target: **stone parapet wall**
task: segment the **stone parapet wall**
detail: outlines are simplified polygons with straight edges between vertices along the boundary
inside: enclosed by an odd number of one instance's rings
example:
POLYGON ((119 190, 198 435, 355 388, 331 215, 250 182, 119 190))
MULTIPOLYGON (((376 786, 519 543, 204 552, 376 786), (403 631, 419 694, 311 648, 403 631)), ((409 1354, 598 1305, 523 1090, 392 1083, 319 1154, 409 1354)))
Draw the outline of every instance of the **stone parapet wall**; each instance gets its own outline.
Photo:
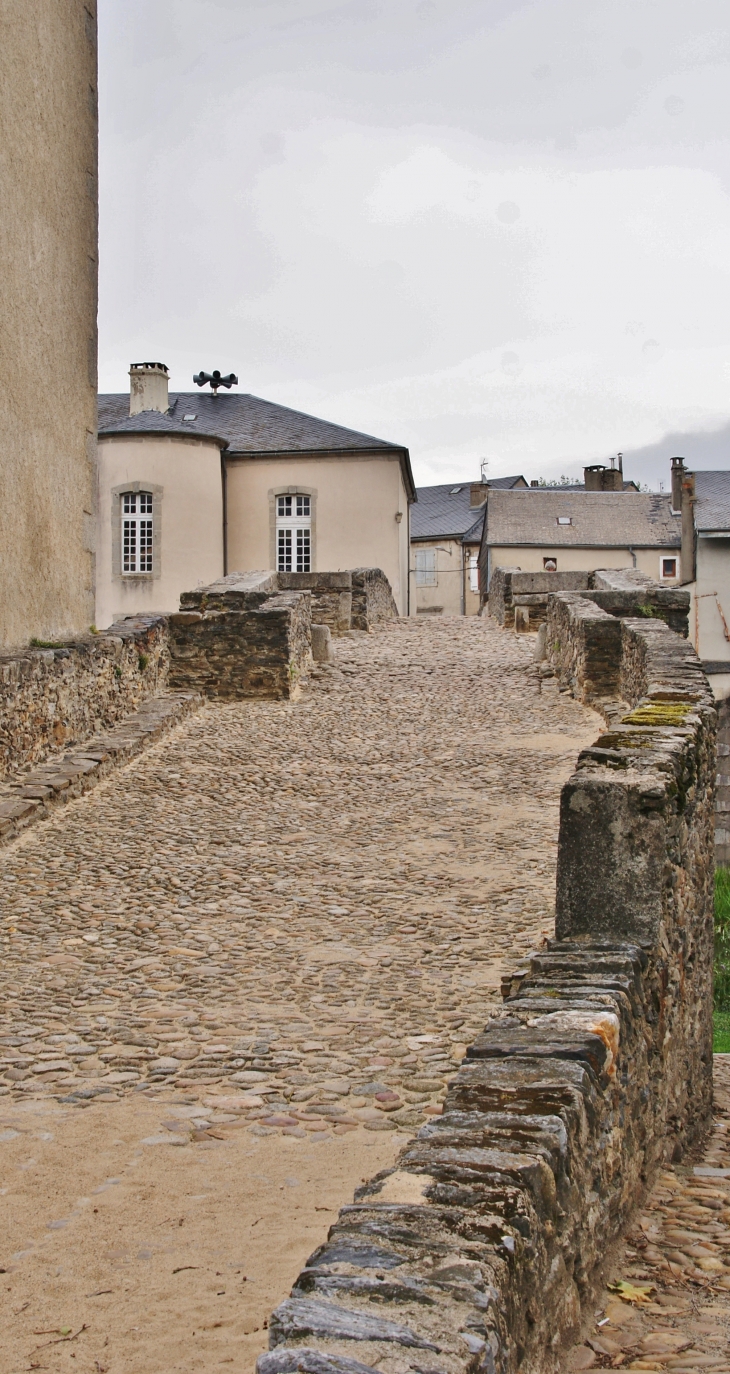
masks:
POLYGON ((606 696, 613 697, 618 691, 621 667, 621 622, 576 592, 563 592, 549 596, 545 636, 545 650, 547 660, 562 685, 568 687, 578 699, 585 702, 606 696))
POLYGON ((518 568, 507 568, 497 567, 493 570, 489 592, 489 614, 505 627, 520 627, 521 621, 525 628, 535 629, 545 620, 548 596, 553 592, 562 591, 569 592, 586 590, 591 584, 591 574, 587 572, 523 572, 518 568), (515 609, 524 612, 522 616, 515 617, 515 609))
MULTIPOLYGON (((473 1044, 448 1092, 442 1116, 423 1128, 395 1163, 357 1192, 270 1321, 270 1351, 259 1358, 257 1374, 404 1374, 410 1370, 457 1374, 534 1374, 557 1369, 562 1345, 578 1331, 583 1306, 591 1302, 610 1246, 626 1229, 662 1161, 679 1160, 707 1129, 711 1108, 712 884, 716 714, 709 686, 687 644, 663 625, 623 621, 610 633, 616 661, 608 672, 622 720, 585 752, 561 794, 556 938, 504 981, 504 1005, 473 1044), (621 680, 642 693, 629 710, 617 697, 621 680)), ((560 626, 569 625, 577 663, 564 671, 581 684, 579 662, 591 660, 591 618, 603 627, 612 618, 564 593, 560 626)))
POLYGON ((349 632, 352 622, 353 600, 353 574, 349 572, 325 573, 281 573, 277 575, 280 590, 285 591, 300 591, 307 590, 311 593, 312 618, 315 623, 327 625, 333 636, 340 636, 349 632))
POLYGON ((489 615, 504 627, 512 627, 514 623, 514 615, 512 599, 512 577, 520 571, 517 567, 508 567, 498 566, 493 569, 489 587, 487 604, 489 615))
POLYGON ((200 610, 184 610, 169 617, 170 684, 174 689, 196 692, 208 697, 236 700, 254 697, 294 699, 299 694, 301 681, 311 663, 311 603, 308 591, 270 594, 261 604, 222 607, 209 603, 200 610))
POLYGON ((565 592, 577 593, 614 617, 641 617, 663 621, 678 634, 687 637, 690 599, 689 593, 681 588, 664 586, 636 569, 613 569, 585 572, 523 573, 519 569, 498 567, 493 570, 488 599, 489 613, 502 626, 524 630, 535 630, 546 620, 550 594, 565 592))
POLYGON ((27 827, 50 815, 52 811, 82 795, 121 764, 125 763, 181 721, 201 704, 201 699, 193 694, 164 693, 144 699, 137 709, 106 731, 94 734, 83 743, 61 754, 55 753, 42 764, 10 774, 0 784, 0 844, 6 843, 27 827))
POLYGON ((367 631, 376 624, 398 617, 398 610, 388 578, 380 568, 357 568, 352 571, 352 628, 367 631))
POLYGON ((590 589, 585 594, 596 604, 616 617, 640 617, 662 621, 678 634, 687 637, 689 628, 690 593, 683 588, 662 585, 637 569, 610 569, 597 571, 591 575, 590 589))
POLYGON ((25 765, 34 764, 52 752, 86 740, 97 731, 109 727, 139 706, 142 701, 165 689, 168 673, 167 623, 165 617, 139 616, 116 623, 102 634, 84 636, 50 647, 33 647, 0 655, 0 778, 25 765))
POLYGON ((730 866, 730 699, 718 704, 718 742, 717 746, 718 760, 716 810, 716 863, 724 867, 730 866))

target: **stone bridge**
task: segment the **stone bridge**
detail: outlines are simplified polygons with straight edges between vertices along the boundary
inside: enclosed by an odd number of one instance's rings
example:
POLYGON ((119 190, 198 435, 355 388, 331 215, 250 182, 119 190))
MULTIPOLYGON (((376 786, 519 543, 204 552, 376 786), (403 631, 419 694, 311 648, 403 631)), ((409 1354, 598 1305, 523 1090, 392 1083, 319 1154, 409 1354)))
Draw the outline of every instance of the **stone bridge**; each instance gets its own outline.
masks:
MULTIPOLYGON (((405 1145, 441 1121, 449 1080, 499 1004, 500 983, 530 1003, 528 953, 553 933, 559 796, 580 752, 596 740, 600 718, 532 663, 532 641, 507 634, 487 620, 386 621, 337 640, 335 663, 315 668, 298 701, 213 702, 171 725, 165 736, 6 844, 4 851, 0 1122, 6 1287, 9 1297, 5 1339, 7 1370, 51 1362, 69 1341, 80 1366, 116 1371, 203 1369, 226 1362, 247 1371, 268 1345, 268 1320, 357 1187, 380 1173, 366 1204, 421 1207, 428 1160, 395 1163, 405 1145)), ((453 1238, 454 1274, 442 1276, 448 1346, 410 1328, 435 1297, 401 1271, 406 1306, 393 1312, 388 1292, 365 1294, 366 1307, 411 1335, 317 1330, 317 1305, 354 1292, 353 1324, 360 1309, 349 1256, 330 1253, 314 1296, 299 1281, 299 1305, 280 1308, 264 1370, 341 1374, 368 1366, 392 1374, 512 1368, 520 1347, 491 1316, 450 1334, 460 1284, 478 1315, 494 1301, 453 1238)), ((522 1232, 503 1216, 496 1242, 505 1265, 522 1232)), ((380 1245, 375 1270, 354 1270, 377 1285, 386 1280, 392 1239, 380 1245)), ((628 950, 622 968, 641 1002, 642 954, 628 950)), ((512 1301, 519 1339, 526 1321, 517 1282, 512 1301)), ((598 1120, 599 1065, 587 1112, 598 1120)), ((578 1321, 568 1310, 559 1333, 578 1321)), ((627 1209, 642 1184, 633 1178, 627 1209)))
POLYGON ((536 678, 529 645, 483 621, 388 621, 374 633, 338 639, 335 666, 319 668, 298 702, 210 703, 87 793, 23 833, 3 851, 2 1080, 0 1114, 8 1222, 1 1261, 10 1272, 8 1351, 20 1366, 40 1340, 29 1329, 88 1323, 84 1356, 116 1369, 175 1369, 195 1348, 199 1368, 232 1357, 243 1370, 267 1344, 264 1322, 357 1184, 391 1159, 424 1120, 440 1111, 447 1080, 497 998, 501 976, 552 930, 559 792, 579 750, 597 734, 595 714, 536 678))

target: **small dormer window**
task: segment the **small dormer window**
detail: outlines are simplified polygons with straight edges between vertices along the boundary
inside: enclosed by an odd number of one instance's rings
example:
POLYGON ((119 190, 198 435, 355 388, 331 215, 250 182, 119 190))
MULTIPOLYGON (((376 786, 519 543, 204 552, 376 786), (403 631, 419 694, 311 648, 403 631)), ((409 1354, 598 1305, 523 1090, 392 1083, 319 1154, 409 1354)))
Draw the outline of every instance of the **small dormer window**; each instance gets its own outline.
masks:
POLYGON ((568 516, 557 516, 557 525, 567 526, 572 525, 572 518, 568 516))

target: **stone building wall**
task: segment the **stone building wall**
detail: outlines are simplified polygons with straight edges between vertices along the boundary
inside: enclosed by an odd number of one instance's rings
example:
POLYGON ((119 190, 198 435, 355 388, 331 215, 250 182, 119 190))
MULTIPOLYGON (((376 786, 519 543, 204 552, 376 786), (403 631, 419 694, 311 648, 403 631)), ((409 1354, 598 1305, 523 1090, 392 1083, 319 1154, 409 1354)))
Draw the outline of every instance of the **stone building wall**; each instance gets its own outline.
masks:
POLYGON ((50 752, 83 741, 101 729, 107 728, 166 686, 169 663, 166 620, 162 617, 140 617, 119 622, 102 635, 90 635, 52 647, 31 647, 22 651, 0 653, 0 778, 25 765, 36 763, 50 752))
POLYGON ((97 150, 96 0, 35 0, 30 4, 0 0, 0 126, 3 130, 0 157, 0 458, 3 486, 0 508, 0 647, 20 646, 32 637, 61 638, 87 631, 94 620, 94 508, 96 428, 97 150))
MULTIPOLYGON (((629 708, 613 697, 622 719, 585 751, 561 795, 556 937, 504 981, 504 1004, 472 1046, 449 1088, 441 1117, 426 1125, 394 1164, 358 1190, 269 1322, 271 1350, 258 1359, 257 1374, 401 1374, 413 1370, 458 1374, 530 1374, 558 1369, 562 1344, 577 1332, 583 1307, 592 1301, 610 1245, 625 1231, 663 1159, 679 1160, 707 1129, 711 1104, 712 877, 716 715, 708 683, 687 644, 666 627, 635 620, 620 622, 610 682, 631 682, 638 695, 629 708)), ((564 597, 580 657, 586 619, 583 602, 564 597)), ((579 669, 562 663, 566 678, 580 679, 579 669)))

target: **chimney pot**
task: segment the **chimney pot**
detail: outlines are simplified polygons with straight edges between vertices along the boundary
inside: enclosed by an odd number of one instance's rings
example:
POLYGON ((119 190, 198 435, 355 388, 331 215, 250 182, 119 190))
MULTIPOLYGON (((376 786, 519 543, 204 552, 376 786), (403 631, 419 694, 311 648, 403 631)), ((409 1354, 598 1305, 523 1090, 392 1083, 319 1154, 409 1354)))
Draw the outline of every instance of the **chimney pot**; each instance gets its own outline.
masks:
POLYGON ((130 379, 130 416, 149 410, 154 410, 164 414, 169 410, 169 369, 161 362, 143 362, 130 365, 129 373, 130 379))

